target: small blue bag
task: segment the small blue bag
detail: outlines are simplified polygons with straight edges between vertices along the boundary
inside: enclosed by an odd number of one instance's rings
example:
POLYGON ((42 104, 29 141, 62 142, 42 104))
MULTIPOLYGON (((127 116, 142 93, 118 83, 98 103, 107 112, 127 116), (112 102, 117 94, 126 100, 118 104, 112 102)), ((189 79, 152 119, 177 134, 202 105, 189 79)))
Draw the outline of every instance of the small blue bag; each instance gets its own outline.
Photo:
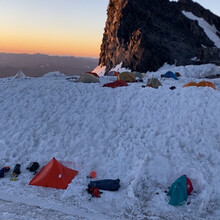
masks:
POLYGON ((5 167, 1 169, 0 172, 0 178, 3 178, 6 171, 7 173, 10 169, 10 167, 5 167))

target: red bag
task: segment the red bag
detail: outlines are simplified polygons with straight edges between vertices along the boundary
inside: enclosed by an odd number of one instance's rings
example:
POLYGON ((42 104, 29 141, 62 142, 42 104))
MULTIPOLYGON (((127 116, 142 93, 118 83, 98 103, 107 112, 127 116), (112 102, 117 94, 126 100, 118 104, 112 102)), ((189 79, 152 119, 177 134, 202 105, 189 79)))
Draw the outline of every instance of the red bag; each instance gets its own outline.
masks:
POLYGON ((100 195, 101 193, 98 188, 97 188, 92 187, 88 189, 88 191, 91 195, 92 194, 93 197, 100 198, 101 196, 100 195))
POLYGON ((191 180, 185 175, 186 176, 187 186, 187 195, 190 195, 191 191, 192 193, 193 187, 191 180))
POLYGON ((128 83, 124 81, 116 80, 116 81, 109 83, 104 84, 103 87, 109 87, 114 88, 119 87, 128 86, 128 83))

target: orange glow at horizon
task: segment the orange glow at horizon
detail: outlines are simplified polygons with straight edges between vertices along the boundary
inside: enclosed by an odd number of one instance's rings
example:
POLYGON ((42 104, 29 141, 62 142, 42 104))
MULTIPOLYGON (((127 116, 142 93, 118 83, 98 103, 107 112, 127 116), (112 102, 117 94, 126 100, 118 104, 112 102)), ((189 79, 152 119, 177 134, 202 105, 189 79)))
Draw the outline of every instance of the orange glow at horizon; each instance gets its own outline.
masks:
POLYGON ((61 55, 91 57, 99 57, 101 43, 107 14, 106 13, 106 9, 108 4, 107 0, 103 1, 97 0, 90 2, 86 0, 80 1, 76 0, 66 1, 55 0, 37 1, 19 0, 21 1, 5 1, 1 2, 0 13, 0 25, 1 29, 0 36, 0 52, 21 53, 39 53, 53 55, 61 55), (93 13, 91 17, 91 11, 95 11, 98 13, 93 13), (94 7, 94 10, 90 10, 94 7))
POLYGON ((63 36, 59 36, 55 35, 45 37, 39 34, 32 35, 26 34, 28 35, 22 35, 16 34, 12 35, 7 33, 1 33, 0 40, 1 44, 0 45, 0 52, 13 53, 37 53, 53 55, 81 56, 84 57, 99 57, 101 41, 102 40, 94 37, 92 38, 81 37, 81 39, 72 37, 74 38, 63 36))

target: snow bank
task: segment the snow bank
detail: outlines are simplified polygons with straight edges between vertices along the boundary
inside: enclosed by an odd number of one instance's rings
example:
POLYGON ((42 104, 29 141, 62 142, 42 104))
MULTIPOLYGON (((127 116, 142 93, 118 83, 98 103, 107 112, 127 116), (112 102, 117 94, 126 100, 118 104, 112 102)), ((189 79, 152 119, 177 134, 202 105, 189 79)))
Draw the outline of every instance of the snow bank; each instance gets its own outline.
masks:
MULTIPOLYGON (((127 68, 122 67, 122 61, 121 63, 117 65, 109 71, 114 71, 122 73, 120 72, 131 72, 131 70, 127 68)), ((91 72, 94 72, 98 74, 100 76, 104 76, 104 75, 106 71, 106 66, 98 66, 91 72)))
POLYGON ((202 88, 193 87, 181 88, 188 81, 201 80, 201 71, 207 72, 217 71, 216 67, 212 65, 201 66, 171 67, 167 66, 154 73, 147 73, 147 77, 158 76, 166 70, 179 71, 182 75, 179 80, 167 79, 162 79, 163 86, 158 89, 148 88, 142 88, 143 83, 132 83, 128 86, 114 89, 101 87, 110 77, 100 77, 101 84, 80 84, 68 81, 64 77, 31 78, 27 80, 20 80, 0 79, 0 145, 1 149, 0 160, 1 167, 7 165, 12 168, 17 163, 21 163, 21 174, 18 181, 14 182, 9 181, 10 174, 1 180, 0 209, 0 217, 7 219, 114 219, 163 219, 167 220, 174 219, 211 220, 219 218, 220 192, 219 186, 220 130, 220 79, 209 80, 215 84, 217 90, 208 87, 202 88), (80 172, 65 191, 27 185, 34 175, 26 170, 30 162, 37 161, 42 167, 54 157, 65 165, 80 172), (175 207, 168 205, 169 198, 164 192, 176 178, 185 173, 192 181, 196 193, 189 197, 190 205, 175 207), (90 180, 85 177, 93 170, 97 171, 97 179, 112 178, 121 180, 121 188, 116 192, 104 191, 99 199, 93 198, 85 191, 90 180), (175 85, 177 89, 169 90, 170 85, 175 85))
POLYGON ((66 75, 62 73, 61 73, 58 71, 53 71, 55 72, 50 72, 45 74, 43 77, 66 77, 66 75))
POLYGON ((123 67, 122 66, 123 63, 121 61, 121 63, 117 65, 109 71, 115 71, 120 73, 123 72, 131 72, 131 70, 127 68, 123 67))
POLYGON ((178 72, 185 78, 198 78, 198 79, 206 77, 212 75, 220 74, 220 67, 213 64, 194 65, 178 66, 166 64, 165 64, 156 72, 147 72, 147 75, 156 77, 160 77, 161 74, 165 74, 167 71, 178 72))
POLYGON ((96 67, 92 72, 94 72, 98 74, 100 76, 104 76, 106 70, 106 66, 102 66, 100 65, 96 67))

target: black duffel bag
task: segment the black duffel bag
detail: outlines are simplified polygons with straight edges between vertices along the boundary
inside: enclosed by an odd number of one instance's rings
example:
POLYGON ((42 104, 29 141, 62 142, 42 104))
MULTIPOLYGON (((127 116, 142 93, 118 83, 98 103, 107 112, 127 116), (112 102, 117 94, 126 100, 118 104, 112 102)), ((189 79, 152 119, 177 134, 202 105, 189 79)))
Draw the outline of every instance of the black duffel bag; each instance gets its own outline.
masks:
POLYGON ((111 179, 105 179, 101 180, 95 181, 90 181, 89 185, 88 183, 88 188, 97 188, 102 190, 117 191, 119 189, 120 185, 120 179, 113 180, 111 179))

